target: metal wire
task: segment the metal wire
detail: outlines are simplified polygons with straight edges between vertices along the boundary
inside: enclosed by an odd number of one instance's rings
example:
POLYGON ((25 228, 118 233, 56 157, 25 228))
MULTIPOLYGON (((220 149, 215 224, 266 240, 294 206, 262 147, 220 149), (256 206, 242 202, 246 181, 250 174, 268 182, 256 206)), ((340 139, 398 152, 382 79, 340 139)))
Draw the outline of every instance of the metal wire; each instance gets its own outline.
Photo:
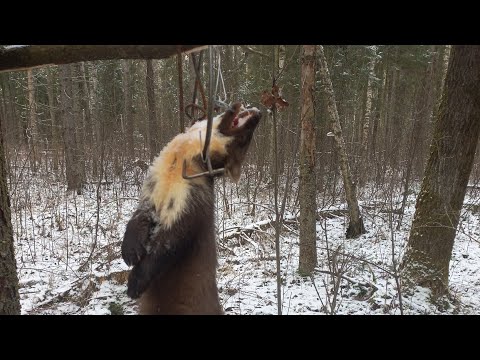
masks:
POLYGON ((209 150, 212 130, 213 118, 214 94, 213 96, 214 90, 214 83, 213 64, 214 60, 213 51, 213 46, 209 45, 209 94, 209 103, 207 111, 208 115, 207 122, 208 120, 207 127, 207 131, 206 135, 204 148, 202 154, 202 160, 206 163, 209 156, 209 150))
POLYGON ((209 150, 210 146, 211 136, 213 124, 213 109, 215 101, 214 100, 214 75, 213 71, 214 55, 214 50, 212 45, 209 45, 209 103, 207 111, 207 129, 205 141, 204 146, 202 153, 202 158, 203 162, 207 165, 207 171, 202 173, 191 175, 187 175, 186 172, 187 164, 185 159, 183 163, 182 173, 183 179, 192 179, 197 178, 203 176, 211 176, 225 172, 224 168, 217 169, 213 170, 211 162, 209 150))

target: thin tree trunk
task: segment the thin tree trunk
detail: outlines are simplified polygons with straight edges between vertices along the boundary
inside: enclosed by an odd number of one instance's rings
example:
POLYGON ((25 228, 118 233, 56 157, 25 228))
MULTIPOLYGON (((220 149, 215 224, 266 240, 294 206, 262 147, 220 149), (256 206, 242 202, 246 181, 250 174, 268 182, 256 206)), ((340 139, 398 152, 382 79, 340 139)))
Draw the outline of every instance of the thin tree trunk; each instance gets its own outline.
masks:
MULTIPOLYGON (((78 168, 78 173, 80 176, 80 188, 85 182, 86 175, 85 170, 85 161, 86 157, 85 144, 85 116, 81 105, 83 89, 83 82, 71 79, 73 83, 72 100, 73 117, 75 126, 75 134, 77 143, 77 147, 75 155, 76 157, 75 163, 78 168)), ((72 72, 73 70, 73 78, 76 79, 81 75, 81 63, 73 64, 72 72)))
POLYGON ((157 125, 155 100, 154 83, 154 73, 152 60, 146 60, 146 81, 147 99, 148 107, 149 129, 150 160, 152 161, 157 154, 159 149, 157 135, 157 125))
POLYGON ((59 165, 58 152, 59 144, 60 142, 59 137, 58 125, 56 120, 56 116, 55 112, 56 104, 54 93, 54 74, 49 66, 47 76, 47 96, 48 100, 50 117, 51 125, 51 146, 53 162, 53 170, 57 173, 59 165))
POLYGON ((92 144, 91 148, 92 154, 92 177, 95 178, 98 176, 99 168, 97 156, 95 156, 98 150, 98 144, 103 141, 101 127, 104 120, 100 113, 99 99, 98 94, 98 84, 99 80, 97 67, 94 65, 90 67, 85 67, 85 76, 89 72, 89 78, 91 82, 91 86, 89 86, 89 82, 85 81, 85 86, 88 98, 91 120, 91 124, 92 144))
POLYGON ((180 132, 184 133, 185 129, 185 125, 184 106, 183 80, 183 55, 178 53, 177 58, 177 67, 178 75, 179 103, 179 112, 180 132))
POLYGON ((355 187, 353 183, 344 141, 342 134, 342 130, 336 106, 335 97, 326 59, 324 54, 323 45, 318 47, 319 54, 320 74, 323 81, 324 90, 327 98, 329 113, 333 130, 336 148, 339 156, 341 173, 343 178, 350 219, 349 225, 346 232, 346 238, 355 238, 366 232, 360 212, 356 195, 355 187))
POLYGON ((373 79, 375 78, 375 74, 376 54, 377 50, 375 46, 370 49, 372 53, 371 58, 369 64, 369 68, 367 84, 366 99, 362 140, 362 146, 361 148, 363 160, 363 171, 360 171, 360 186, 364 186, 366 178, 369 159, 368 153, 368 149, 370 129, 370 123, 372 111, 373 87, 373 79))
POLYGON ((66 167, 67 190, 76 191, 81 194, 82 180, 81 170, 77 153, 78 151, 78 145, 76 137, 75 120, 75 115, 73 112, 72 65, 71 64, 69 64, 60 66, 60 70, 61 92, 60 96, 61 106, 61 117, 63 125, 63 133, 66 167))
POLYGON ((406 166, 403 179, 403 190, 402 201, 400 209, 400 213, 397 224, 397 231, 401 230, 400 229, 408 197, 411 174, 416 152, 417 153, 421 131, 425 117, 424 104, 423 100, 425 94, 423 90, 427 84, 420 82, 416 89, 414 97, 415 99, 415 106, 413 112, 413 123, 410 136, 410 142, 406 151, 406 166))
POLYGON ((449 264, 460 214, 472 166, 480 132, 480 46, 462 46, 452 46, 451 57, 446 76, 443 95, 430 147, 430 152, 420 193, 417 199, 416 209, 403 265, 404 279, 417 285, 428 287, 436 298, 448 292, 449 264))
POLYGON ((380 88, 378 91, 377 104, 375 113, 374 117, 372 133, 372 142, 370 148, 370 155, 371 161, 375 161, 376 164, 378 157, 377 154, 377 141, 378 131, 384 110, 383 109, 385 101, 384 100, 386 92, 386 75, 385 64, 383 61, 381 64, 381 69, 379 72, 382 76, 382 80, 380 88))
MULTIPOLYGON (((278 45, 278 76, 282 77, 284 75, 284 71, 286 63, 286 45, 278 45)), ((280 146, 278 155, 279 159, 279 174, 284 176, 285 166, 285 158, 286 146, 280 146)), ((286 131, 286 126, 281 126, 279 129, 279 142, 285 145, 286 131)), ((285 124, 285 119, 286 115, 288 116, 284 111, 282 115, 278 117, 278 121, 285 124)))
POLYGON ((301 98, 302 102, 301 113, 301 120, 300 179, 300 192, 299 196, 300 204, 300 225, 299 248, 299 266, 298 271, 303 276, 307 276, 311 275, 317 263, 316 238, 316 185, 315 162, 315 128, 314 124, 315 116, 315 105, 314 101, 315 85, 315 45, 303 45, 301 57, 301 98))
MULTIPOLYGON (((430 140, 428 134, 432 133, 430 125, 434 110, 436 93, 434 75, 434 61, 430 61, 427 65, 422 78, 419 96, 415 101, 416 107, 415 112, 417 121, 419 121, 418 128, 415 135, 418 139, 426 139, 423 141, 416 144, 413 152, 409 157, 408 161, 412 158, 414 171, 420 179, 422 177, 427 156, 428 148, 425 144, 426 140, 430 140)), ((434 46, 432 46, 432 52, 434 52, 434 46)))
MULTIPOLYGON (((0 133, 0 315, 16 315, 20 314, 20 298, 18 290, 19 286, 17 272, 14 248, 14 240, 11 220, 10 203, 7 184, 7 177, 3 137, 3 133, 0 133)), ((1 132, 3 120, 2 114, 0 114, 0 130, 1 132)))
POLYGON ((28 99, 29 111, 27 128, 28 148, 29 146, 31 168, 34 174, 37 170, 38 153, 37 144, 37 139, 38 135, 37 130, 36 109, 35 98, 35 91, 33 75, 33 70, 28 68, 27 73, 27 83, 28 99))
POLYGON ((127 157, 131 158, 131 159, 135 157, 134 146, 134 125, 132 109, 132 96, 131 92, 132 88, 131 74, 129 60, 122 60, 123 76, 124 103, 124 114, 126 133, 126 141, 127 157))
MULTIPOLYGON (((85 164, 92 156, 93 160, 93 172, 95 176, 95 172, 97 157, 97 152, 93 151, 94 141, 94 134, 92 116, 92 109, 89 86, 88 85, 85 63, 81 62, 78 69, 79 73, 80 82, 79 87, 79 94, 81 103, 82 111, 82 115, 84 130, 83 159, 85 164)), ((84 177, 86 179, 86 173, 84 177)))
POLYGON ((388 164, 391 166, 391 155, 393 146, 393 141, 392 137, 393 129, 394 107, 396 102, 396 96, 397 82, 399 70, 394 67, 390 69, 389 80, 388 99, 386 103, 387 109, 385 119, 385 125, 384 148, 383 147, 384 154, 383 159, 384 173, 388 169, 387 161, 390 161, 388 164))
POLYGON ((397 70, 397 79, 396 83, 398 87, 396 94, 393 100, 393 105, 391 115, 391 137, 388 146, 390 150, 388 158, 389 159, 390 169, 394 170, 399 168, 399 155, 401 151, 403 138, 402 133, 402 129, 404 128, 405 112, 406 104, 410 104, 407 99, 408 95, 407 82, 405 78, 405 72, 402 70, 397 70))
MULTIPOLYGON (((17 144, 23 141, 26 147, 28 146, 28 142, 25 135, 22 118, 17 113, 17 108, 16 104, 9 101, 11 113, 10 115, 16 126, 17 144)), ((17 92, 13 83, 14 79, 14 73, 8 73, 7 76, 8 76, 7 80, 6 89, 8 90, 9 98, 14 100, 17 96, 17 92)))

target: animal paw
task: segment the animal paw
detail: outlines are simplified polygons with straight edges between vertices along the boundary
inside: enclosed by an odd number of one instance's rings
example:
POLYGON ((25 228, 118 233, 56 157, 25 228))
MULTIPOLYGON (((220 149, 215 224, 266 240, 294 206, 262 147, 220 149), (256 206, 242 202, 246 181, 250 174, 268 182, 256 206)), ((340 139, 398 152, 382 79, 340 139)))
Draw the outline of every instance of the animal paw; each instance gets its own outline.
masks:
POLYGON ((142 294, 147 288, 150 282, 148 278, 144 276, 138 268, 139 267, 134 267, 130 273, 128 280, 127 287, 127 294, 130 298, 135 299, 139 298, 142 294))
POLYGON ((142 258, 147 254, 147 246, 149 239, 149 234, 152 222, 148 212, 139 208, 133 215, 127 225, 122 244, 122 256, 127 265, 135 265, 139 263, 142 258))
POLYGON ((137 265, 140 261, 146 254, 146 250, 143 244, 135 239, 131 240, 131 238, 125 237, 122 246, 122 257, 127 265, 131 266, 137 265))

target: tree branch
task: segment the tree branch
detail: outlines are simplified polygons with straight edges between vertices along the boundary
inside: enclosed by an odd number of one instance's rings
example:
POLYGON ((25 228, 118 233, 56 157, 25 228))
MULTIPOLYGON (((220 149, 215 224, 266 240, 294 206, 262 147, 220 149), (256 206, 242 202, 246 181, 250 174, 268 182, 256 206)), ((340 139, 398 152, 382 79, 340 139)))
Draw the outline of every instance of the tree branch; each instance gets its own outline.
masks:
POLYGON ((205 45, 32 45, 30 46, 16 46, 0 48, 0 72, 4 71, 19 70, 40 66, 55 64, 64 64, 85 61, 89 61, 115 59, 161 59, 166 58, 181 52, 199 51, 205 45))

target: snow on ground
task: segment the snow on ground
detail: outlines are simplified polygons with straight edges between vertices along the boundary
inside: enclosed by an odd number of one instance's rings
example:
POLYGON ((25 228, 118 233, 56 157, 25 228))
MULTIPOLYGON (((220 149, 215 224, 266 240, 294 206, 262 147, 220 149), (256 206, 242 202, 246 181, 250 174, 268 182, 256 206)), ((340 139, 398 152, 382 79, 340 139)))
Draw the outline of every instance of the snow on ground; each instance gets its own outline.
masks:
MULTIPOLYGON (((22 314, 136 314, 136 304, 126 296, 127 267, 120 257, 120 246, 125 226, 136 205, 140 182, 123 183, 109 182, 102 185, 97 227, 97 207, 96 184, 89 185, 82 195, 66 194, 65 186, 52 180, 24 179, 10 185, 12 193, 12 219, 14 230, 22 310, 22 314)), ((396 230, 398 215, 392 214, 388 209, 400 207, 400 197, 394 197, 387 201, 364 194, 361 206, 367 233, 354 240, 345 240, 346 223, 345 204, 338 202, 319 209, 317 229, 318 268, 313 277, 303 277, 298 274, 298 210, 288 203, 281 240, 282 314, 400 314, 399 298, 392 263, 392 235, 395 246, 395 262, 401 261, 414 209, 416 194, 412 193, 408 199, 406 211, 400 229, 396 230)), ((266 184, 259 192, 255 216, 251 215, 251 208, 244 195, 245 189, 228 186, 225 193, 219 181, 217 185, 217 235, 219 247, 218 285, 221 299, 226 314, 277 314, 275 240, 271 221, 274 215, 270 188, 266 184)), ((404 314, 470 314, 480 312, 480 287, 479 206, 478 195, 470 192, 467 196, 452 256, 450 282, 454 301, 446 301, 440 306, 434 306, 429 301, 428 290, 420 288, 410 297, 402 296, 404 314)))

